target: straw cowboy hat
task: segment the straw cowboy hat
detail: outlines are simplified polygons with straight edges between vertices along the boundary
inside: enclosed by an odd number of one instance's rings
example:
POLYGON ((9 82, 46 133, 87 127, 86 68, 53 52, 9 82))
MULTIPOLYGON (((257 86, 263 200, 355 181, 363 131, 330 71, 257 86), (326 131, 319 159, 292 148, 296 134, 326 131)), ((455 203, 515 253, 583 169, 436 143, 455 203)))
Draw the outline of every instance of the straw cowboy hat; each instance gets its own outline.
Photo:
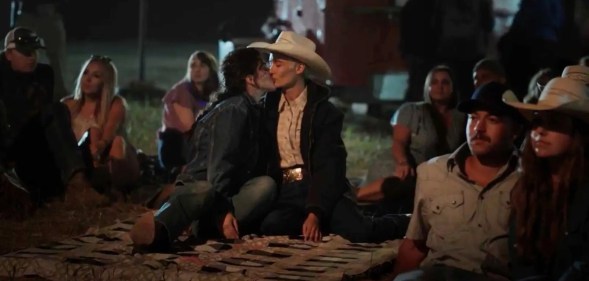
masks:
POLYGON ((514 94, 510 91, 503 94, 503 101, 509 105, 519 109, 523 116, 530 120, 534 117, 534 112, 548 110, 561 112, 578 118, 589 124, 589 88, 581 81, 565 77, 558 77, 549 81, 543 90, 538 100, 537 104, 529 104, 520 102, 514 94))
POLYGON ((563 70, 562 77, 565 77, 581 81, 586 84, 589 84, 589 67, 581 65, 570 65, 572 66, 568 66, 563 70))
POLYGON ((293 58, 305 64, 309 71, 318 78, 328 80, 331 76, 331 70, 328 64, 315 51, 317 46, 311 40, 305 37, 291 31, 282 31, 274 43, 259 42, 255 42, 249 45, 248 48, 254 48, 262 51, 282 54, 293 58))

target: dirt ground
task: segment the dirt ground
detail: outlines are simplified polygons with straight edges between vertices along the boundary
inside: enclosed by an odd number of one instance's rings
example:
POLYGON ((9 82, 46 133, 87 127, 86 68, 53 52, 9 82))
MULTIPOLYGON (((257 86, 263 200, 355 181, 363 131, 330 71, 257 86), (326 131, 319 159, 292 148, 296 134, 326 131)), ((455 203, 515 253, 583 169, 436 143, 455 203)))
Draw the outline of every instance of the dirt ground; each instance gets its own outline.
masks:
POLYGON ((33 216, 21 221, 7 220, 0 220, 0 255, 13 251, 54 241, 58 241, 66 238, 84 234, 98 228, 114 224, 118 220, 123 220, 140 214, 147 210, 139 204, 118 202, 106 207, 92 208, 69 208, 62 203, 53 204, 51 207, 45 207, 37 210, 33 216))

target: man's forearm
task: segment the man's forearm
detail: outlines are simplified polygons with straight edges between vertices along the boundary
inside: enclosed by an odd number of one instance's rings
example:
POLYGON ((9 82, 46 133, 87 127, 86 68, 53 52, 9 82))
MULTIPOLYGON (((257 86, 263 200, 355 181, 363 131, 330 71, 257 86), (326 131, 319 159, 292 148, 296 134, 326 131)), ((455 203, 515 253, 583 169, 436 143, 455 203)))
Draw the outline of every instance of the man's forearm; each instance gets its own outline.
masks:
POLYGON ((420 240, 414 240, 405 238, 399 248, 399 252, 397 257, 393 271, 393 278, 397 276, 398 274, 413 270, 418 268, 423 260, 426 258, 428 250, 426 246, 424 241, 420 240))

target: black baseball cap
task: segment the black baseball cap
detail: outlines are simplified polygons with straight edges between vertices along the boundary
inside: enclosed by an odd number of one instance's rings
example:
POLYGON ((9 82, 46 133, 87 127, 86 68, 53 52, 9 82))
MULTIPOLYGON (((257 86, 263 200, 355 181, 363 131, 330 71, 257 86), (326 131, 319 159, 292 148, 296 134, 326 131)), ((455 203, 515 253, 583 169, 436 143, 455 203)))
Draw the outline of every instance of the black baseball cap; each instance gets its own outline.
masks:
POLYGON ((522 117, 516 109, 503 102, 502 98, 504 93, 510 91, 508 87, 501 83, 497 82, 489 82, 478 87, 474 92, 470 100, 459 103, 457 109, 462 112, 468 114, 478 110, 486 111, 493 115, 500 116, 507 116, 517 120, 521 119, 522 117))
POLYGON ((5 50, 11 49, 15 49, 21 53, 27 55, 32 54, 35 50, 40 49, 44 49, 45 45, 42 39, 33 31, 27 28, 21 27, 17 27, 8 32, 5 38, 4 45, 5 50))

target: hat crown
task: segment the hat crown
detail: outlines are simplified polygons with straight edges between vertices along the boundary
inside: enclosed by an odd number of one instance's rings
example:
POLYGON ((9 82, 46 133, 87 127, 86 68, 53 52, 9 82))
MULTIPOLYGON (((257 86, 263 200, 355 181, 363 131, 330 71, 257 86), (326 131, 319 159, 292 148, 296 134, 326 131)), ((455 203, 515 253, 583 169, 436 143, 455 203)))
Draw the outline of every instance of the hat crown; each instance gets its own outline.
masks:
POLYGON ((477 88, 473 94, 471 99, 476 100, 482 100, 496 102, 502 102, 502 97, 503 93, 509 90, 509 88, 502 84, 498 82, 493 81, 484 84, 477 88))
POLYGON ((584 83, 589 84, 589 67, 588 67, 581 65, 573 65, 565 67, 565 68, 562 73, 562 77, 570 78, 576 80, 578 80, 584 83))
POLYGON ((276 40, 275 44, 287 44, 297 46, 306 49, 310 51, 315 52, 316 48, 316 46, 314 42, 309 39, 294 32, 290 31, 283 31, 276 40))
POLYGON ((24 27, 15 27, 7 33, 5 37, 4 44, 4 49, 10 49, 19 47, 27 47, 35 49, 44 48, 44 44, 42 39, 32 30, 24 27))
POLYGON ((331 77, 331 69, 327 63, 316 51, 316 46, 313 41, 303 36, 291 31, 282 31, 274 43, 260 42, 254 42, 247 46, 250 48, 256 48, 262 51, 279 54, 295 59, 304 64, 307 68, 310 75, 307 78, 315 79, 317 81, 325 81, 331 77))
POLYGON ((464 113, 470 113, 479 110, 487 111, 492 114, 500 116, 509 116, 515 119, 519 119, 520 116, 518 112, 503 102, 502 96, 506 94, 513 94, 506 86, 498 82, 489 82, 478 87, 473 94, 470 100, 466 100, 460 103, 457 108, 460 111, 464 113))
POLYGON ((589 88, 581 81, 565 77, 557 77, 549 81, 539 97, 537 104, 551 107, 555 107, 572 102, 583 101, 589 100, 589 88))

